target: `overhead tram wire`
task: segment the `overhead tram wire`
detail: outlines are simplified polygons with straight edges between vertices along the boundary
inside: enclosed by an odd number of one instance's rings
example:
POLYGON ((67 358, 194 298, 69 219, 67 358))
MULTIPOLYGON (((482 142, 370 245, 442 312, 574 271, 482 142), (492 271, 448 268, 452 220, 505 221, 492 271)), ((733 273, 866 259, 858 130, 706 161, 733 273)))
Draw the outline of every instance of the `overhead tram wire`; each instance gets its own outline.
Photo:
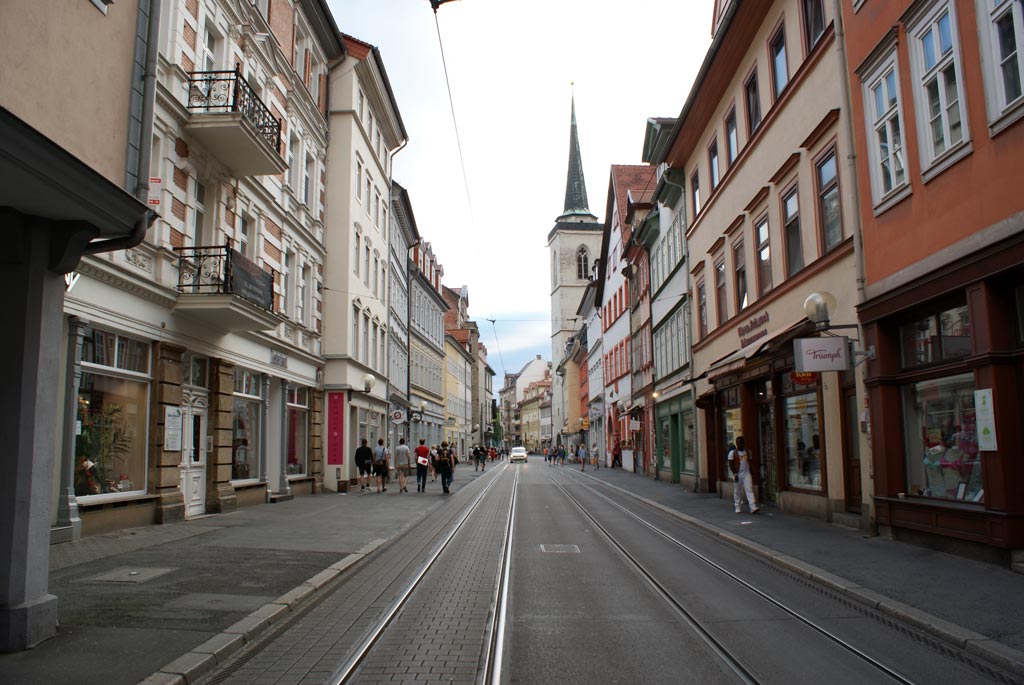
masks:
POLYGON ((468 182, 468 178, 466 170, 454 105, 452 93, 447 67, 444 49, 437 14, 439 5, 452 0, 430 0, 434 12, 435 22, 448 94, 453 123, 457 144, 468 206, 470 214, 470 223, 471 227, 475 225, 475 220, 468 182))
POLYGON ((494 335, 495 345, 499 356, 499 360, 501 363, 503 375, 507 372, 506 368, 504 364, 497 335, 495 323, 496 320, 492 318, 484 319, 488 321, 492 324, 492 328, 494 335))

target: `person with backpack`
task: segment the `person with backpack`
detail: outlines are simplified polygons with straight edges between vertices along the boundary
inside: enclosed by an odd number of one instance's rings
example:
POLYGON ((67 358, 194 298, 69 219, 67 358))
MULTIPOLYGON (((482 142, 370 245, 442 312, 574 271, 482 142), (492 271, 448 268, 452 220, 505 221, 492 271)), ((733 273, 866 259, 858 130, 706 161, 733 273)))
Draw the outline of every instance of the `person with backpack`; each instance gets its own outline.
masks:
POLYGON ((437 451, 437 455, 434 461, 434 469, 440 477, 444 494, 450 494, 450 485, 452 481, 454 462, 454 456, 446 441, 443 441, 440 447, 437 451))
POLYGON ((742 507, 742 492, 745 491, 751 514, 757 513, 760 508, 756 503, 753 491, 750 464, 751 456, 749 451, 745 449, 745 442, 743 436, 738 436, 735 442, 735 448, 728 453, 728 460, 734 479, 734 505, 735 513, 741 513, 742 507))
POLYGON ((578 449, 577 457, 581 465, 581 471, 585 471, 585 466, 587 462, 588 456, 587 450, 584 444, 580 442, 578 449))
POLYGON ((417 492, 425 492, 428 471, 431 460, 431 449, 425 445, 425 439, 421 438, 418 445, 415 450, 416 464, 417 492))
POLYGON ((395 467, 398 475, 399 493, 408 492, 407 487, 407 482, 410 472, 412 464, 412 455, 404 437, 399 439, 399 444, 395 452, 395 467))
POLYGON ((386 492, 386 480, 389 469, 389 452, 384 444, 384 440, 382 438, 378 440, 378 445, 373 450, 373 470, 376 481, 377 489, 377 493, 386 492))
POLYGON ((354 460, 357 467, 359 484, 361 492, 369 488, 369 481, 372 471, 373 452, 367 443, 367 439, 363 438, 360 447, 356 449, 354 460))

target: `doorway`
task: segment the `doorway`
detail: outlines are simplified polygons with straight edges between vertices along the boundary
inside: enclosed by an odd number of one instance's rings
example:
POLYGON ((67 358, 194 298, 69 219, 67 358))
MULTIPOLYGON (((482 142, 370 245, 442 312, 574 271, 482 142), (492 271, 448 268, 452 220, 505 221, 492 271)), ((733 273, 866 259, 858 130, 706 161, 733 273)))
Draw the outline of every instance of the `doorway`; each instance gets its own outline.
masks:
POLYGON ((208 401, 206 396, 187 392, 183 394, 182 419, 182 460, 180 466, 181 477, 180 486, 184 500, 186 518, 205 514, 206 475, 207 455, 207 409, 208 401))
POLYGON ((860 514, 862 509, 861 470, 859 429, 857 406, 856 389, 851 387, 843 390, 843 406, 844 446, 843 453, 846 508, 848 512, 860 514))
POLYGON ((777 504, 778 498, 778 482, 777 463, 775 451, 775 436, 773 403, 769 401, 758 405, 758 428, 760 449, 759 488, 759 502, 777 504))

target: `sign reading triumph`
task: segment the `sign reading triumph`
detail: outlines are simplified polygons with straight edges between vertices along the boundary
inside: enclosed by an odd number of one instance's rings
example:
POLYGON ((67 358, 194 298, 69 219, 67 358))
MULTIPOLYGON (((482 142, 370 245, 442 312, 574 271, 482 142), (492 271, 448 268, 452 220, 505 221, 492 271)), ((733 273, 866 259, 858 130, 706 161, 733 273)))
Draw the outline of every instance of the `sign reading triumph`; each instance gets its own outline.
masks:
POLYGON ((797 372, 805 372, 843 371, 849 369, 849 340, 846 336, 834 337, 802 338, 794 340, 794 365, 797 372))

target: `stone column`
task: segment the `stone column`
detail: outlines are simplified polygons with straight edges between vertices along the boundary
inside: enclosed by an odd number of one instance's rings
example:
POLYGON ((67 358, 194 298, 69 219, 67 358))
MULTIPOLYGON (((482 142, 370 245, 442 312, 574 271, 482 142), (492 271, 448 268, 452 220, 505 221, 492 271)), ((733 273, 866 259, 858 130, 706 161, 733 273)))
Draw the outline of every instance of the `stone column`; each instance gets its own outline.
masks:
POLYGON ((260 481, 268 486, 268 497, 269 493, 267 462, 268 451, 267 446, 267 426, 269 415, 269 403, 271 382, 271 378, 268 374, 263 374, 261 379, 263 386, 263 394, 261 406, 262 415, 260 425, 260 452, 259 456, 260 462, 260 481))
POLYGON ((324 392, 318 389, 311 389, 310 408, 309 468, 309 475, 314 477, 313 494, 324 491, 323 433, 324 392))
POLYGON ((186 348, 164 342, 154 344, 155 373, 154 378, 154 396, 150 403, 152 414, 150 422, 151 427, 150 452, 150 492, 157 495, 156 517, 157 523, 170 523, 185 520, 184 496, 180 488, 182 451, 164 451, 166 407, 182 407, 183 357, 186 348))
POLYGON ((64 425, 57 509, 57 518, 54 532, 51 538, 51 542, 65 542, 81 538, 81 523, 74 488, 74 477, 76 466, 75 456, 77 435, 76 429, 78 394, 82 374, 81 365, 81 354, 86 323, 76 316, 71 316, 68 320, 67 358, 65 369, 64 425))
POLYGON ((206 507, 208 513, 226 513, 237 509, 237 496, 231 482, 232 475, 233 415, 234 364, 221 359, 209 359, 209 388, 210 392, 209 413, 210 430, 213 440, 213 450, 208 454, 206 507))
POLYGON ((280 407, 280 413, 281 427, 280 434, 279 477, 277 493, 280 496, 286 497, 291 495, 290 483, 288 479, 287 468, 288 426, 288 409, 287 404, 290 385, 283 377, 280 381, 281 394, 280 407))
POLYGON ((30 648, 55 634, 57 626, 57 598, 48 592, 49 548, 55 462, 58 415, 54 390, 61 381, 60 352, 62 339, 63 275, 50 270, 51 228, 44 222, 9 211, 0 210, 0 224, 3 228, 4 249, 0 255, 0 289, 4 294, 4 324, 10 334, 0 337, 0 419, 0 459, 5 466, 0 483, 0 651, 30 648))

